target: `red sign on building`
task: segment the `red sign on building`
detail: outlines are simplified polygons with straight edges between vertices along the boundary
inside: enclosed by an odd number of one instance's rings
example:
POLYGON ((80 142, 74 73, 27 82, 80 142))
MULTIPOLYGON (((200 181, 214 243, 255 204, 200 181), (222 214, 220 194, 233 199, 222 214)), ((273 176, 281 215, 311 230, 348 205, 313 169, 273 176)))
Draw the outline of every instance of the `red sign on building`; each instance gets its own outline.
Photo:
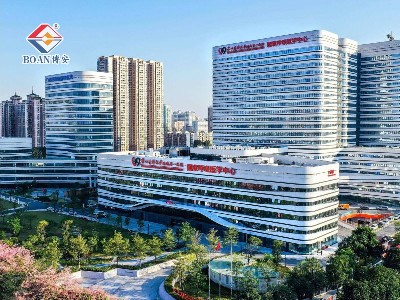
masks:
POLYGON ((236 174, 236 169, 232 168, 225 167, 219 166, 200 165, 194 164, 187 164, 187 171, 194 171, 210 173, 218 174, 222 173, 234 175, 236 174))
POLYGON ((306 36, 302 37, 298 37, 285 39, 280 40, 272 41, 267 42, 267 47, 273 47, 282 45, 286 45, 298 43, 306 42, 308 41, 308 37, 306 36))
POLYGON ((153 158, 147 158, 133 157, 132 160, 132 165, 135 166, 145 168, 157 169, 164 170, 168 170, 183 171, 184 169, 184 164, 180 162, 176 162, 164 161, 159 159, 153 158))
POLYGON ((336 176, 335 170, 329 170, 328 173, 329 178, 331 176, 336 176))

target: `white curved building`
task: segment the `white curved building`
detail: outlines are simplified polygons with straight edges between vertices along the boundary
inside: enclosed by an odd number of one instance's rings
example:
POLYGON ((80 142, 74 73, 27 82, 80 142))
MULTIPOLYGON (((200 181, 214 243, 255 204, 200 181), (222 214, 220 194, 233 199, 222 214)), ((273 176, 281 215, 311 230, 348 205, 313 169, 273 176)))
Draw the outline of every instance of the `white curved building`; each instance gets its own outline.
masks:
POLYGON ((335 34, 322 30, 311 31, 251 41, 213 47, 213 135, 215 145, 253 145, 257 146, 280 145, 291 146, 305 150, 309 153, 315 153, 315 158, 324 158, 322 150, 355 145, 356 141, 357 63, 357 42, 339 37, 335 34))
POLYGON ((239 232, 263 237, 266 245, 270 245, 272 240, 278 239, 284 241, 288 250, 303 253, 309 253, 325 244, 331 244, 336 241, 338 213, 338 184, 339 172, 337 163, 304 159, 281 154, 282 149, 273 148, 267 149, 220 147, 210 149, 192 148, 190 157, 171 158, 159 155, 159 152, 126 152, 104 153, 98 155, 98 199, 100 205, 117 208, 129 211, 148 206, 159 206, 182 210, 197 212, 224 227, 236 227, 239 232))
POLYGON ((64 157, 80 159, 92 159, 98 153, 108 151, 113 151, 113 79, 112 74, 100 72, 85 71, 72 72, 46 76, 46 141, 47 155, 51 157, 64 157))

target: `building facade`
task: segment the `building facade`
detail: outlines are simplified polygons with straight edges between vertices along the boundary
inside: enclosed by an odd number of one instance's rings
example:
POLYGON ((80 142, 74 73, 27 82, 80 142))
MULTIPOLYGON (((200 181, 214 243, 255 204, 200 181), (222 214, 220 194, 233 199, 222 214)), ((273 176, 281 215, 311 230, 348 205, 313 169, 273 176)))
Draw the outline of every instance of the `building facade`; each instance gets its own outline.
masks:
POLYGON ((339 38, 336 34, 321 30, 306 32, 214 47, 213 52, 213 121, 214 143, 218 145, 255 145, 259 146, 282 145, 305 149, 309 152, 354 145, 356 144, 357 59, 357 43, 349 39, 339 38))
POLYGON ((394 40, 391 41, 360 45, 359 48, 360 58, 359 71, 360 97, 359 101, 360 105, 359 112, 359 145, 364 146, 382 147, 381 146, 400 147, 400 80, 400 41, 394 40))
POLYGON ((213 130, 213 108, 214 107, 210 106, 208 108, 208 132, 212 132, 213 130))
MULTIPOLYGON (((192 132, 193 130, 193 122, 197 120, 198 120, 198 118, 195 112, 191 111, 185 111, 185 112, 178 110, 179 111, 174 111, 172 115, 172 124, 182 124, 182 123, 175 123, 178 122, 183 122, 183 127, 182 131, 188 131, 192 132)), ((175 128, 175 130, 179 130, 177 129, 175 128)))
POLYGON ((172 132, 172 108, 170 105, 164 104, 164 115, 163 113, 164 121, 164 134, 169 133, 167 132, 172 132))
POLYGON ((93 160, 99 152, 113 151, 113 79, 111 74, 101 72, 85 71, 72 72, 46 76, 46 139, 47 155, 51 157, 58 157, 93 160))
POLYGON ((309 253, 326 244, 335 243, 337 234, 338 180, 338 165, 334 163, 297 158, 281 154, 282 149, 267 149, 216 147, 211 149, 195 148, 191 150, 191 158, 183 157, 171 158, 159 155, 159 152, 103 153, 98 156, 98 199, 100 205, 127 210, 133 210, 143 206, 154 206, 169 207, 177 210, 197 212, 224 227, 236 227, 241 233, 260 236, 267 245, 276 239, 284 241, 288 250, 301 253, 309 253))
POLYGON ((45 147, 45 108, 44 99, 32 92, 31 94, 27 95, 27 99, 23 100, 16 93, 7 100, 0 103, 0 136, 5 137, 28 137, 32 139, 32 147, 45 147))
POLYGON ((147 61, 140 59, 121 57, 123 56, 102 56, 98 58, 97 65, 98 71, 111 73, 113 77, 114 89, 113 103, 114 109, 114 151, 143 150, 150 148, 160 149, 164 144, 163 105, 163 63, 154 61, 147 61))

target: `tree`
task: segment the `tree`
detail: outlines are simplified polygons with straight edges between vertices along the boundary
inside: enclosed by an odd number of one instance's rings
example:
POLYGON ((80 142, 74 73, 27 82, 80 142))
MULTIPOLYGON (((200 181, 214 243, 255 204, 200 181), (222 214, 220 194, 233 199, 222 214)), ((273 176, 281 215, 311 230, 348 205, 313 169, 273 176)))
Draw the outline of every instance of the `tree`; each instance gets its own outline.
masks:
POLYGON ((278 284, 271 287, 270 287, 266 295, 265 300, 296 300, 298 299, 296 295, 292 289, 288 286, 285 284, 278 284))
POLYGON ((351 236, 347 237, 339 244, 338 251, 347 248, 354 252, 358 259, 365 262, 373 262, 380 258, 382 251, 382 247, 380 246, 375 234, 370 227, 359 227, 352 232, 351 236))
POLYGON ((57 237, 52 237, 46 244, 41 253, 42 261, 43 262, 45 266, 50 266, 54 268, 57 268, 59 261, 60 260, 62 256, 62 252, 59 248, 59 241, 57 237))
POLYGON ((46 236, 46 229, 49 224, 46 220, 40 220, 36 228, 36 235, 39 243, 44 243, 46 236))
POLYGON ((164 249, 169 250, 167 251, 173 250, 176 246, 175 236, 174 232, 171 228, 166 230, 165 229, 163 236, 163 245, 164 249))
POLYGON ((26 278, 26 274, 16 271, 17 272, 13 272, 5 273, 0 275, 0 299, 15 299, 15 294, 20 288, 22 284, 26 278))
MULTIPOLYGON (((224 243, 230 245, 230 249, 231 265, 231 273, 233 269, 232 253, 233 251, 233 245, 238 243, 239 234, 237 230, 233 227, 231 227, 229 228, 224 233, 224 243)), ((231 299, 232 297, 232 290, 233 288, 231 283, 231 299)))
POLYGON ((179 232, 180 239, 184 242, 186 247, 191 243, 193 242, 194 234, 195 236, 196 229, 191 226, 189 222, 183 222, 178 232, 179 232))
POLYGON ((56 210, 56 208, 59 198, 59 192, 57 189, 55 192, 51 194, 50 199, 53 205, 53 209, 56 210))
POLYGON ((129 228, 130 222, 130 218, 129 217, 125 217, 124 222, 126 227, 129 228))
POLYGON ((397 245, 400 244, 400 231, 397 231, 394 235, 393 237, 395 241, 395 242, 397 245))
POLYGON ((385 257, 384 260, 384 266, 395 270, 400 271, 400 249, 396 248, 395 249, 391 249, 387 252, 385 257))
POLYGON ((190 269, 195 259, 195 255, 194 254, 190 254, 184 255, 180 254, 177 258, 177 261, 173 270, 173 275, 175 278, 177 283, 182 290, 184 290, 185 285, 187 278, 188 278, 190 269))
POLYGON ((120 215, 117 215, 115 220, 116 224, 116 226, 122 228, 123 219, 122 218, 120 215))
POLYGON ((394 225, 395 229, 396 232, 400 231, 400 221, 396 220, 398 221, 394 221, 394 225))
POLYGON ((259 284, 258 279, 254 274, 252 270, 248 269, 241 269, 243 270, 242 274, 239 278, 238 283, 238 299, 245 300, 261 300, 261 296, 259 292, 259 284))
POLYGON ((137 233, 132 236, 132 242, 131 247, 133 255, 139 259, 139 266, 141 266, 142 261, 146 256, 147 252, 149 252, 149 246, 146 242, 145 239, 138 234, 137 233))
POLYGON ((117 260, 117 264, 118 266, 119 259, 122 255, 126 255, 129 251, 130 246, 129 239, 123 237, 121 233, 114 231, 114 236, 108 239, 103 239, 102 244, 103 242, 103 248, 104 252, 108 255, 116 256, 117 260))
POLYGON ((383 266, 377 266, 368 268, 367 272, 363 273, 363 276, 346 282, 343 285, 342 289, 339 291, 337 299, 340 300, 355 300, 374 299, 385 300, 400 299, 400 278, 399 273, 395 270, 387 268, 383 266))
POLYGON ((87 242, 90 249, 90 253, 92 253, 96 252, 98 248, 99 240, 98 233, 95 231, 93 231, 92 235, 88 237, 87 242))
POLYGON ((157 256, 161 254, 162 252, 162 248, 161 250, 162 244, 162 243, 161 239, 156 236, 154 236, 148 241, 149 251, 148 249, 148 254, 155 257, 155 260, 157 260, 157 256))
POLYGON ((199 295, 200 291, 203 290, 206 284, 207 280, 207 275, 203 274, 202 269, 204 265, 204 263, 203 259, 195 259, 191 265, 189 272, 189 275, 188 280, 192 285, 195 291, 195 295, 199 295))
POLYGON ((33 224, 32 226, 34 220, 38 218, 37 217, 35 214, 27 213, 29 214, 24 214, 24 221, 27 220, 29 224, 29 229, 32 229, 33 228, 33 224))
POLYGON ((259 248, 262 243, 261 239, 257 237, 253 236, 251 236, 248 240, 247 245, 247 249, 246 254, 247 258, 247 262, 248 266, 250 264, 250 260, 253 256, 254 254, 259 248))
POLYGON ((283 242, 279 240, 274 240, 273 242, 272 249, 273 261, 276 266, 278 266, 282 261, 282 252, 283 242))
POLYGON ((71 236, 71 231, 73 223, 73 220, 66 220, 63 222, 62 229, 62 247, 64 251, 65 254, 69 253, 68 252, 69 244, 71 236))
POLYGON ((356 256, 350 249, 346 248, 337 252, 336 255, 330 257, 327 263, 326 268, 326 272, 328 284, 333 288, 338 289, 346 282, 353 279, 353 275, 356 267, 356 256))
POLYGON ((138 231, 141 232, 143 231, 145 224, 143 220, 142 219, 138 219, 137 222, 138 231))
POLYGON ((22 229, 21 221, 20 218, 16 217, 10 218, 7 222, 11 232, 12 232, 13 236, 18 236, 20 232, 22 229))
POLYGON ((287 285, 296 293, 298 298, 301 299, 308 298, 312 299, 314 295, 321 291, 326 285, 326 278, 325 273, 319 261, 315 258, 307 258, 300 262, 289 274, 287 281, 287 285))
POLYGON ((220 242, 220 239, 218 235, 217 234, 218 231, 216 229, 212 228, 211 228, 206 236, 207 241, 209 245, 210 250, 214 252, 215 251, 217 247, 220 242))
POLYGON ((71 237, 69 241, 69 247, 68 251, 72 258, 78 261, 78 265, 80 269, 80 263, 82 258, 84 258, 89 254, 90 250, 90 249, 85 238, 80 234, 76 237, 71 237))

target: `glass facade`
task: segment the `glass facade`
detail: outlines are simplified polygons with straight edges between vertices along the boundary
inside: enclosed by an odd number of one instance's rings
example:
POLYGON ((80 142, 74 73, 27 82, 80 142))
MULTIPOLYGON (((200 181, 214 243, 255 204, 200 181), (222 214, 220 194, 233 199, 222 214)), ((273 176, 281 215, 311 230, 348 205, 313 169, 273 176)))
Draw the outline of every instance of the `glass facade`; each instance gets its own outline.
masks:
POLYGON ((93 156, 101 152, 113 151, 113 86, 111 74, 96 72, 74 72, 70 73, 46 76, 46 114, 47 126, 46 124, 47 155, 55 157, 70 157, 78 159, 93 159, 93 156))

